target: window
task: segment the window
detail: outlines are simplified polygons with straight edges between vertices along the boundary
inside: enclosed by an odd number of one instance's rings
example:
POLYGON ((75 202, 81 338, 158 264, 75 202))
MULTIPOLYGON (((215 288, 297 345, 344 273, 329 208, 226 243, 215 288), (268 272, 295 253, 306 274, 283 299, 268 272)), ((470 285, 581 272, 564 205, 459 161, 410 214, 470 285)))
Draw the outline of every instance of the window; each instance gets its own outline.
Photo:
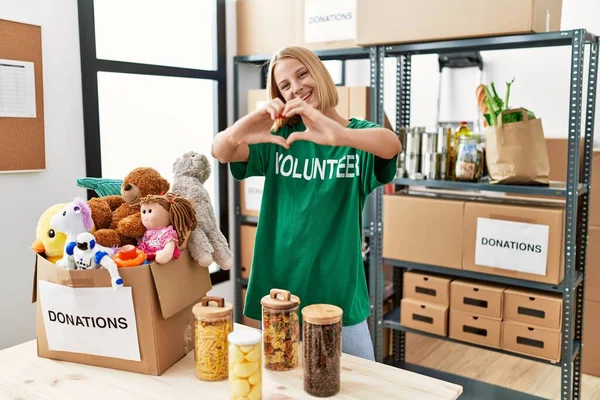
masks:
MULTIPOLYGON (((123 178, 133 169, 140 166, 151 166, 172 183, 172 166, 177 157, 190 150, 202 153, 208 157, 213 167, 211 176, 204 184, 210 195, 220 229, 229 241, 227 203, 227 167, 211 158, 210 149, 214 135, 226 125, 225 3, 217 0, 171 0, 167 3, 160 0, 78 0, 85 132, 86 174, 91 177, 123 178)), ((231 274, 214 265, 210 268, 213 285, 228 280, 231 274)))

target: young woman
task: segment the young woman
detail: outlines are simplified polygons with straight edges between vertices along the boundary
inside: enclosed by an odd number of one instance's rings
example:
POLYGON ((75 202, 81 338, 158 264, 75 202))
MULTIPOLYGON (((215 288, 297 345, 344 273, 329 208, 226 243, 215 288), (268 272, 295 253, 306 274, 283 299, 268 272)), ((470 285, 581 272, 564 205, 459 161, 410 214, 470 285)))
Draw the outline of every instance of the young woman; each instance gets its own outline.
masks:
POLYGON ((266 176, 244 313, 247 317, 261 320, 261 298, 273 288, 286 289, 301 299, 301 307, 317 303, 337 304, 343 311, 342 352, 374 360, 371 338, 366 321, 370 314, 370 304, 362 256, 362 211, 367 195, 379 186, 389 183, 395 177, 397 155, 401 150, 400 141, 393 132, 368 121, 342 118, 336 111, 338 100, 336 88, 325 66, 315 54, 303 47, 286 47, 273 56, 269 65, 267 87, 271 100, 264 108, 248 114, 217 135, 212 146, 212 155, 221 162, 229 163, 234 179, 240 180, 253 176, 266 176))

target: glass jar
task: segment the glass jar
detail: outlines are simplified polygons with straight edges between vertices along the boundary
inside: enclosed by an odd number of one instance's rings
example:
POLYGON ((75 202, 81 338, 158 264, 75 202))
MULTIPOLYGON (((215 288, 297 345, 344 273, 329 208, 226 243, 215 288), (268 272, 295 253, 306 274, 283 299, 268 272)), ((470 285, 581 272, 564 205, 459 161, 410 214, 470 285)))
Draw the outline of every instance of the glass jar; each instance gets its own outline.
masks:
POLYGON ((259 331, 248 328, 238 329, 228 335, 229 349, 229 375, 230 399, 235 400, 247 399, 252 400, 260 400, 262 397, 262 370, 261 365, 262 361, 261 344, 261 335, 259 331))
POLYGON ((479 135, 472 135, 468 136, 461 136, 458 143, 456 163, 455 164, 455 180, 476 182, 481 178, 483 170, 483 146, 479 135))
POLYGON ((340 385, 342 342, 342 309, 333 305, 317 304, 305 307, 302 311, 303 323, 303 373, 304 389, 308 394, 318 397, 331 397, 340 391, 340 385))
POLYGON ((291 295, 289 291, 280 289, 272 289, 269 295, 264 296, 261 300, 262 308, 262 322, 264 354, 264 367, 269 370, 284 371, 295 368, 298 364, 299 323, 298 308, 300 304, 300 300, 297 296, 291 295))
POLYGON ((196 375, 198 379, 205 381, 214 381, 223 380, 228 377, 228 360, 227 337, 229 333, 233 331, 233 306, 229 303, 224 302, 224 299, 219 297, 203 297, 201 302, 195 305, 192 310, 195 317, 195 347, 194 352, 196 375))

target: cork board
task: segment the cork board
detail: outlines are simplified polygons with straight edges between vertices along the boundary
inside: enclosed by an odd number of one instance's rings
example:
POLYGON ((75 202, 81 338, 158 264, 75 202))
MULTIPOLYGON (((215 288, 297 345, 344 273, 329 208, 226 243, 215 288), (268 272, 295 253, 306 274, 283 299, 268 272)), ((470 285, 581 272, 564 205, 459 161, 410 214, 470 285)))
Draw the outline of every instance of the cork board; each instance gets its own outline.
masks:
POLYGON ((0 172, 20 172, 42 170, 46 169, 43 94, 42 50, 41 27, 33 25, 9 21, 0 19, 0 59, 34 62, 35 90, 35 105, 36 113, 34 118, 0 117, 0 172))

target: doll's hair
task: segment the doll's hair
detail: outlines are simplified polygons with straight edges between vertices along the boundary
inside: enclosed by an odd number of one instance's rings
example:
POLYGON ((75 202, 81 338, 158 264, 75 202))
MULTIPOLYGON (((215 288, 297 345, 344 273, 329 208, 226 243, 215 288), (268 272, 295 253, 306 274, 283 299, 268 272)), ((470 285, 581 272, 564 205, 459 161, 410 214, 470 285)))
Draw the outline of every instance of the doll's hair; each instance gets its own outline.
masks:
POLYGON ((171 222, 178 236, 179 243, 183 243, 186 237, 187 233, 196 228, 197 224, 197 218, 195 210, 191 202, 187 199, 172 192, 169 192, 163 195, 150 195, 141 199, 140 204, 157 203, 169 212, 171 222))
MULTIPOLYGON (((285 104, 285 100, 279 89, 274 74, 274 70, 277 60, 284 58, 291 58, 295 59, 305 66, 311 76, 315 80, 318 103, 317 109, 322 112, 326 111, 337 106, 339 101, 337 89, 333 80, 328 70, 319 57, 310 50, 304 47, 298 46, 289 46, 281 49, 273 55, 269 62, 267 82, 267 89, 271 101, 279 97, 285 104)), ((298 120, 291 117, 290 121, 286 119, 275 121, 274 128, 276 131, 280 126, 289 124, 288 122, 295 122, 298 120)))

